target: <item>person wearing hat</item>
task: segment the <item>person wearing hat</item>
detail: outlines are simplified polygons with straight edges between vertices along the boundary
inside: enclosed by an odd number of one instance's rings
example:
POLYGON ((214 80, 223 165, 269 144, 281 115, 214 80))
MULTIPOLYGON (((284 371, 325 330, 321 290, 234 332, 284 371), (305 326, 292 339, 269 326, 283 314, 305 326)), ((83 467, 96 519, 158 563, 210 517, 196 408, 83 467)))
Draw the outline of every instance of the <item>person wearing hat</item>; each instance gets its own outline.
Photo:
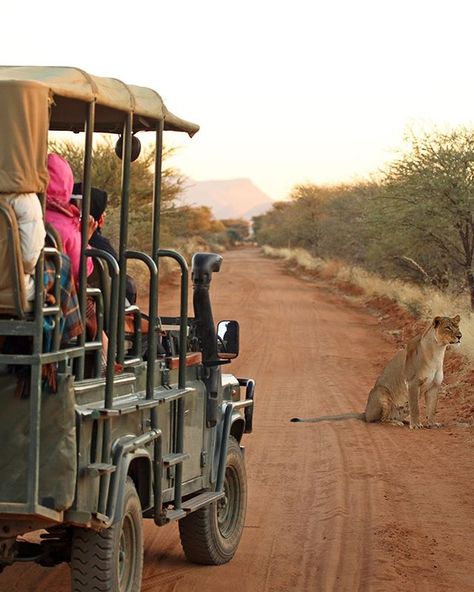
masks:
MULTIPOLYGON (((108 238, 101 233, 105 222, 106 210, 108 200, 108 196, 107 192, 96 187, 91 187, 90 214, 98 224, 89 241, 90 246, 104 251, 110 253, 118 262, 118 254, 108 238)), ((137 288, 134 279, 128 275, 126 277, 126 298, 129 305, 135 305, 137 297, 137 288)), ((75 183, 73 187, 73 192, 72 199, 82 199, 82 183, 75 183)))
MULTIPOLYGON (((47 158, 47 164, 49 180, 46 192, 45 207, 45 222, 51 225, 59 234, 62 244, 63 252, 70 257, 73 276, 77 286, 79 279, 81 244, 81 233, 80 210, 70 202, 73 185, 73 172, 68 162, 58 154, 50 153, 47 158)), ((96 222, 89 216, 88 235, 89 241, 96 227, 96 222)), ((93 261, 89 258, 86 263, 87 278, 91 275, 94 269, 93 261)))
MULTIPOLYGON (((105 213, 108 199, 107 192, 96 187, 91 187, 90 214, 97 223, 97 227, 89 241, 89 245, 95 248, 104 250, 112 255, 118 262, 118 254, 108 238, 102 234, 102 228, 105 222, 105 213)), ((137 289, 135 281, 131 276, 126 275, 126 292, 127 306, 135 304, 137 299, 137 289)), ((142 313, 141 327, 142 337, 142 343, 144 359, 148 358, 148 335, 149 327, 147 315, 142 313)), ((75 183, 73 189, 72 199, 82 200, 82 183, 75 183)), ((127 332, 133 333, 135 329, 132 315, 126 315, 125 320, 125 327, 127 332)), ((161 330, 160 328, 156 354, 161 355, 165 353, 161 343, 161 330)))

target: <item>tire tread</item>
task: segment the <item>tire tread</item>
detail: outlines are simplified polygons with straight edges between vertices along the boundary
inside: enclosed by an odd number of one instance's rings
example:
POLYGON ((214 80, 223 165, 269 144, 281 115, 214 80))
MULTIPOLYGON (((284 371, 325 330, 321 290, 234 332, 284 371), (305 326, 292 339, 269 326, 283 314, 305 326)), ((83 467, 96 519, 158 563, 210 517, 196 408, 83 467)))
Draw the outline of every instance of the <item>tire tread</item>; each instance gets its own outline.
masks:
MULTIPOLYGON (((220 565, 231 560, 236 550, 240 539, 241 532, 237 535, 235 545, 228 551, 224 550, 216 538, 212 522, 216 511, 216 501, 192 513, 179 521, 179 529, 181 544, 187 559, 193 563, 208 565, 220 565)), ((247 488, 245 466, 238 442, 230 435, 228 449, 228 458, 234 458, 241 476, 241 493, 243 497, 243 512, 245 516, 247 488)), ((243 519, 241 527, 243 530, 243 519)))
MULTIPOLYGON (((118 541, 120 537, 121 522, 99 532, 90 529, 74 528, 71 551, 72 592, 116 592, 117 588, 114 582, 114 572, 118 558, 118 541)), ((128 478, 126 482, 125 505, 129 502, 136 514, 139 508, 141 521, 141 506, 132 480, 128 478)), ((141 582, 141 574, 143 557, 141 557, 138 571, 135 580, 141 582)), ((141 537, 139 544, 141 554, 143 554, 143 537, 141 537)), ((141 524, 139 530, 142 535, 141 524)))

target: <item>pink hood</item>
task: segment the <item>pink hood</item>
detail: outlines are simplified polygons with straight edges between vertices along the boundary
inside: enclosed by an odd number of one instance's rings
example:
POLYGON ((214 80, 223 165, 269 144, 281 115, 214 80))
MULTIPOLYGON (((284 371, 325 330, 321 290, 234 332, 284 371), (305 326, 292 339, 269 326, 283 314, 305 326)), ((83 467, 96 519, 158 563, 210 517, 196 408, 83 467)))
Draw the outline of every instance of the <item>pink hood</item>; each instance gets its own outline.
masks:
MULTIPOLYGON (((77 207, 70 203, 74 181, 71 167, 65 159, 56 154, 48 154, 48 162, 49 182, 46 192, 46 207, 45 220, 53 226, 60 235, 64 252, 70 259, 74 278, 77 284, 79 278, 81 248, 80 213, 77 207)), ((94 266, 91 258, 87 258, 87 276, 92 273, 94 266)))
POLYGON ((49 176, 49 182, 46 191, 47 198, 51 198, 64 203, 69 203, 72 192, 74 182, 73 173, 70 166, 66 160, 57 154, 48 154, 47 160, 47 164, 49 176))

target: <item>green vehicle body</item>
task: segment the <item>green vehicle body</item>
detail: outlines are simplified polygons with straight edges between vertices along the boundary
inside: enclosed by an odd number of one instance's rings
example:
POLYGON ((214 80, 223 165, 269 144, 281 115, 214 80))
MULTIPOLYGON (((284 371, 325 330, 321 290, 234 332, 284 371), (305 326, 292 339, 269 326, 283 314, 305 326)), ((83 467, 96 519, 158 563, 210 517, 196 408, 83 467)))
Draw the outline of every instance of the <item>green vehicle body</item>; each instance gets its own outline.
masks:
MULTIPOLYGON (((233 450, 252 429, 254 382, 224 372, 223 366, 238 354, 238 338, 226 348, 222 341, 225 328, 239 329, 236 321, 225 321, 215 330, 209 294, 212 274, 219 271, 223 257, 210 253, 195 254, 190 275, 185 259, 179 253, 159 248, 161 157, 163 131, 181 131, 193 135, 199 128, 171 114, 154 91, 124 85, 116 80, 95 78, 73 68, 0 68, 0 108, 17 104, 15 92, 40 105, 29 114, 20 108, 0 117, 0 130, 5 131, 17 115, 25 127, 34 117, 28 156, 15 160, 34 167, 39 161, 44 167, 48 129, 85 132, 83 219, 90 206, 92 143, 95 131, 121 134, 122 184, 119 261, 100 250, 83 248, 78 296, 83 319, 88 296, 96 301, 99 336, 105 325, 110 343, 105 376, 100 373, 101 341, 88 342, 84 333, 67 347, 59 348, 60 307, 43 304, 43 263, 46 255, 58 266, 57 243, 45 248, 36 266, 35 301, 30 311, 21 290, 22 273, 16 222, 11 209, 1 198, 1 194, 12 190, 2 186, 2 154, 22 152, 21 139, 13 133, 0 151, 0 235, 5 244, 0 261, 7 281, 7 305, 0 299, 0 337, 24 340, 30 345, 22 354, 0 353, 0 571, 18 561, 32 560, 49 567, 66 560, 74 564, 74 536, 91 536, 93 555, 94 535, 100 536, 124 522, 129 483, 139 499, 142 515, 161 526, 205 510, 224 524, 222 537, 236 539, 221 557, 191 549, 187 556, 203 563, 224 563, 234 554, 242 530, 246 495, 232 492, 235 471, 227 466, 229 441, 233 450), (131 153, 136 131, 152 131, 156 140, 156 150, 152 250, 150 254, 128 250, 128 209, 131 153), (140 259, 149 271, 149 326, 166 329, 167 354, 143 358, 140 329, 141 310, 125 305, 126 266, 129 259, 140 259), (158 317, 158 263, 163 258, 171 258, 181 270, 179 317, 158 317), (134 314, 136 330, 131 351, 125 351, 124 315, 134 314), (86 288, 86 257, 93 257, 99 276, 98 288, 86 288), (27 369, 29 384, 27 396, 18 396, 18 373, 11 373, 12 367, 27 369), (46 388, 43 376, 47 363, 57 370, 57 391, 46 388), (41 529, 47 532, 40 544, 27 543, 18 536, 41 529), (48 318, 52 327, 51 347, 45 352, 43 327, 48 318), (188 283, 193 282, 194 317, 187 314, 188 283), (42 112, 47 113, 46 130, 40 125, 42 112), (123 366, 123 373, 115 373, 116 362, 123 366), (228 504, 238 503, 231 512, 228 504)), ((102 590, 138 591, 141 574, 131 568, 134 559, 118 565, 119 577, 102 590)), ((148 332, 148 351, 157 351, 158 331, 148 332)), ((119 550, 134 554, 126 542, 128 532, 124 525, 119 550)), ((86 590, 88 585, 73 580, 73 590, 86 590)), ((82 224, 83 245, 87 245, 87 226, 82 224)), ((38 187, 30 188, 41 195, 45 176, 38 187)), ((54 289, 59 303, 59 285, 54 289)))

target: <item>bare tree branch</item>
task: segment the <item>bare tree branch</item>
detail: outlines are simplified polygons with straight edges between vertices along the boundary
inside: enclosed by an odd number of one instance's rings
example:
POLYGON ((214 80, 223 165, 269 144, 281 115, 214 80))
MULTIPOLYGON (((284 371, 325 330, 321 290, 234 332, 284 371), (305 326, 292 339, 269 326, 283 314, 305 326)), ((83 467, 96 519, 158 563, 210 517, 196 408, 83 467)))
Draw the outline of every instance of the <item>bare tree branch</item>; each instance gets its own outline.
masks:
POLYGON ((399 256, 395 258, 402 260, 409 265, 409 266, 422 275, 426 282, 432 282, 432 279, 430 275, 413 259, 407 256, 399 256))

